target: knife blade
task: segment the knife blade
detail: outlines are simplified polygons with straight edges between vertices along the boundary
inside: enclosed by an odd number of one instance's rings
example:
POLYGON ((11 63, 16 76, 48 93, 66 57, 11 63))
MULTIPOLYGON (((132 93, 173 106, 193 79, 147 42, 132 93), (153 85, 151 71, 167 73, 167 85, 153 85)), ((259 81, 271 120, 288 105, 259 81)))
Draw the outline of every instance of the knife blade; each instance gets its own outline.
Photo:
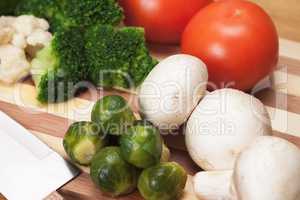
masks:
POLYGON ((68 162, 63 159, 63 158, 19 124, 0 110, 0 191, 8 200, 22 200, 26 199, 35 200, 41 200, 43 199, 79 174, 79 170, 68 162))

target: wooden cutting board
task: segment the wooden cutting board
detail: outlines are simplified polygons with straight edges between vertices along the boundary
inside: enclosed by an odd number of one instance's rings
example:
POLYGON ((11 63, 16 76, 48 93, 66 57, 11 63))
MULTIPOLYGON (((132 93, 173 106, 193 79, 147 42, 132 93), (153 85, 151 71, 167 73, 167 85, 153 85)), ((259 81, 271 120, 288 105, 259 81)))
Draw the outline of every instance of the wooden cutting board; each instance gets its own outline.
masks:
MULTIPOLYGON (((104 95, 117 94, 126 98, 135 112, 138 113, 138 105, 136 95, 132 93, 127 93, 114 90, 108 91, 97 89, 93 89, 68 102, 52 105, 40 105, 35 99, 35 88, 31 80, 29 79, 13 86, 9 86, 0 84, 0 109, 16 120, 56 151, 61 155, 67 158, 62 145, 62 139, 68 127, 73 121, 90 120, 90 112, 95 101, 104 95)), ((274 73, 261 84, 264 89, 254 93, 267 107, 272 119, 272 125, 274 130, 274 134, 280 137, 286 138, 300 147, 300 54, 300 44, 282 40, 281 43, 281 55, 279 63, 274 73)), ((93 184, 89 177, 89 170, 86 168, 82 168, 82 174, 75 179, 59 189, 59 193, 67 199, 94 199, 109 200, 113 198, 104 196, 93 184)), ((190 176, 182 199, 191 200, 196 199, 193 192, 191 180, 193 175, 201 169, 194 164, 185 149, 183 135, 173 135, 165 136, 166 143, 171 149, 171 160, 178 162, 185 167, 190 176)), ((151 47, 153 55, 160 59, 179 52, 178 47, 163 47, 156 46, 151 47)), ((122 200, 137 200, 142 199, 136 191, 134 194, 118 198, 122 200)))

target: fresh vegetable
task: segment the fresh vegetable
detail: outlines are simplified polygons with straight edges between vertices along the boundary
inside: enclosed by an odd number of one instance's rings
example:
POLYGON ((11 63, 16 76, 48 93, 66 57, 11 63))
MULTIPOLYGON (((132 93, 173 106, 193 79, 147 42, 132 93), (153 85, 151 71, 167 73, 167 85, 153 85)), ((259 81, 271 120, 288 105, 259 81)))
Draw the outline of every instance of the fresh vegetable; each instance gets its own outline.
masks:
POLYGON ((89 78, 94 84, 98 86, 111 88, 112 87, 131 88, 139 86, 157 62, 150 56, 145 44, 144 37, 144 33, 142 29, 127 27, 119 29, 115 29, 111 26, 97 25, 88 29, 85 35, 86 37, 86 48, 87 56, 91 69, 89 78))
POLYGON ((25 50, 26 54, 28 54, 32 58, 36 56, 36 52, 40 50, 50 42, 52 38, 52 34, 48 31, 50 27, 49 26, 48 22, 44 19, 28 15, 23 15, 15 18, 13 22, 9 19, 7 23, 12 23, 12 26, 14 30, 14 34, 11 43, 15 46, 16 46, 25 50))
POLYGON ((135 120, 135 117, 131 109, 124 98, 120 96, 114 95, 110 96, 106 96, 96 102, 92 110, 91 117, 92 121, 98 124, 100 127, 103 133, 107 134, 116 135, 121 135, 127 131, 125 130, 129 127, 128 126, 132 125, 135 120))
POLYGON ((35 52, 39 50, 51 40, 52 36, 48 31, 49 26, 46 20, 32 16, 22 15, 24 16, 12 17, 0 17, 0 81, 7 84, 12 84, 24 78, 29 75, 30 71, 30 60, 27 55, 34 56, 35 52))
POLYGON ((30 63, 27 61, 26 56, 23 50, 19 48, 9 44, 5 45, 0 45, 0 81, 5 83, 10 84, 14 83, 19 80, 26 77, 29 73, 30 69, 30 63))
POLYGON ((15 15, 34 15, 34 16, 46 19, 50 23, 52 31, 58 29, 61 24, 63 23, 59 22, 65 20, 65 19, 60 8, 60 6, 62 3, 62 1, 56 0, 21 0, 17 7, 15 11, 15 15))
POLYGON ((162 155, 163 142, 162 141, 159 130, 150 123, 146 121, 136 121, 133 126, 129 127, 126 133, 122 134, 120 141, 120 146, 122 155, 125 160, 131 164, 139 168, 146 168, 150 167, 159 163, 162 155))
POLYGON ((97 24, 104 24, 115 25, 119 24, 123 17, 123 13, 116 0, 100 0, 102 1, 88 0, 83 1, 81 0, 62 0, 64 1, 56 0, 23 0, 18 7, 16 12, 19 16, 19 14, 32 14, 36 16, 41 17, 48 19, 51 24, 52 29, 56 30, 61 28, 72 27, 86 27, 97 24))
MULTIPOLYGON (((55 32, 55 36, 50 45, 43 49, 32 63, 34 74, 33 78, 38 89, 38 100, 43 103, 50 102, 58 102, 68 100, 82 90, 87 88, 86 80, 98 86, 104 87, 129 89, 139 86, 157 62, 151 57, 145 44, 144 33, 142 29, 133 27, 117 28, 113 26, 119 24, 123 17, 123 13, 116 0, 103 0, 99 1, 89 0, 84 1, 78 0, 65 0, 61 1, 55 0, 23 0, 18 7, 16 12, 19 13, 33 14, 48 19, 51 25, 51 29, 55 32)), ((41 37, 38 32, 34 34, 41 37)), ((32 43, 38 43, 34 39, 32 43)))
POLYGON ((205 96, 193 112, 187 123, 185 134, 186 145, 192 159, 204 170, 231 170, 234 166, 236 160, 240 153, 253 141, 259 136, 272 134, 270 118, 266 109, 262 103, 257 98, 240 91, 232 89, 220 89, 222 90, 217 90, 205 96))
POLYGON ((142 116, 147 120, 151 122, 156 126, 163 130, 168 129, 178 129, 188 118, 193 110, 204 95, 206 91, 206 85, 208 77, 206 66, 202 61, 195 57, 187 55, 180 54, 171 56, 160 62, 149 74, 141 86, 139 93, 139 102, 142 116))
POLYGON ((277 200, 294 200, 299 199, 300 193, 300 151, 297 146, 281 138, 266 136, 259 137, 246 149, 242 152, 238 159, 233 172, 232 171, 216 172, 199 172, 194 178, 194 191, 200 199, 210 200, 223 199, 264 200, 268 199, 277 200))
POLYGON ((29 53, 28 48, 36 49, 37 52, 39 50, 48 43, 49 43, 52 37, 51 33, 48 32, 49 26, 48 22, 44 19, 28 15, 23 15, 16 17, 8 17, 4 16, 0 17, 0 45, 11 44, 19 48, 24 49, 25 53, 29 53))
POLYGON ((202 8, 209 4, 212 0, 189 0, 188 2, 184 0, 153 0, 149 1, 139 0, 120 0, 120 5, 124 8, 125 14, 125 24, 127 25, 144 27, 146 31, 146 36, 149 41, 153 42, 173 44, 174 43, 179 43, 180 39, 185 27, 194 14, 202 8))
POLYGON ((224 171, 207 171, 199 172, 194 176, 193 180, 193 184, 196 197, 200 200, 224 200, 232 200, 236 199, 231 183, 233 172, 232 170, 228 170, 224 171))
POLYGON ((21 1, 19 0, 1 0, 0 3, 0 16, 6 15, 10 15, 13 14, 14 10, 19 2, 21 1))
POLYGON ((82 32, 77 28, 73 28, 66 30, 61 30, 56 32, 50 44, 37 53, 37 57, 32 62, 32 70, 33 79, 37 88, 37 99, 42 103, 48 103, 64 101, 73 97, 82 89, 86 87, 86 84, 79 82, 87 80, 88 66, 85 58, 84 43, 82 32))
POLYGON ((9 44, 12 40, 14 32, 14 28, 12 26, 13 22, 14 24, 15 18, 13 17, 0 17, 0 28, 1 26, 0 33, 0 45, 9 44))
POLYGON ((137 176, 137 170, 123 159, 121 155, 120 148, 116 147, 106 147, 97 153, 93 159, 91 164, 90 173, 91 177, 94 182, 102 191, 107 193, 114 197, 130 193, 136 188, 138 174, 137 176))
POLYGON ((76 122, 70 126, 64 137, 63 144, 65 150, 70 158, 75 162, 82 165, 89 165, 94 155, 102 148, 107 144, 107 138, 101 133, 99 128, 97 124, 90 122, 76 122))
POLYGON ((179 198, 182 193, 186 183, 187 179, 187 174, 183 168, 178 164, 174 162, 167 163, 162 163, 150 168, 144 170, 140 176, 138 182, 138 188, 142 196, 147 200, 174 200, 179 198))
POLYGON ((276 29, 270 17, 257 5, 248 1, 242 0, 228 0, 226 1, 217 1, 209 5, 200 11, 196 16, 192 18, 184 32, 182 39, 182 52, 193 55, 198 57, 206 63, 208 68, 210 85, 210 90, 219 88, 230 87, 246 91, 252 89, 256 84, 259 81, 269 74, 273 70, 277 63, 278 59, 278 37, 276 29))
POLYGON ((38 53, 37 57, 32 61, 33 73, 33 77, 38 90, 38 100, 43 103, 48 102, 59 102, 67 100, 73 97, 87 86, 86 81, 90 81, 94 83, 98 86, 109 87, 116 87, 129 88, 137 86, 141 83, 156 63, 149 54, 144 42, 143 33, 139 28, 129 28, 117 29, 111 26, 103 25, 90 26, 85 32, 80 27, 57 30, 51 43, 38 53))

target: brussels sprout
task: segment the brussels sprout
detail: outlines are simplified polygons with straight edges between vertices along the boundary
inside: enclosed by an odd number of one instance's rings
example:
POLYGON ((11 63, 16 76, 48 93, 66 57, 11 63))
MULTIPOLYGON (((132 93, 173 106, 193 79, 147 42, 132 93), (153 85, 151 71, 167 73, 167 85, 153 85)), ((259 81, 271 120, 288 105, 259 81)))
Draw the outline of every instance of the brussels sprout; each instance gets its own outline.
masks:
POLYGON ((112 96, 106 96, 101 99, 97 101, 93 108, 91 117, 93 122, 98 123, 101 127, 102 131, 107 134, 116 135, 121 135, 125 130, 127 126, 132 125, 135 120, 135 117, 132 111, 123 97, 114 95, 112 96))
POLYGON ((126 133, 123 134, 120 139, 120 146, 122 155, 125 160, 131 164, 139 168, 146 168, 154 165, 159 163, 161 158, 162 152, 162 141, 159 130, 150 123, 146 121, 136 121, 133 126, 129 127, 126 133))
POLYGON ((187 174, 183 168, 178 164, 174 162, 170 162, 166 163, 161 163, 153 167, 144 170, 140 176, 138 182, 138 188, 142 196, 147 200, 174 200, 179 198, 182 193, 186 183, 187 179, 187 174))
POLYGON ((98 151, 107 144, 107 139, 100 133, 98 125, 92 122, 76 122, 70 126, 64 137, 63 144, 65 150, 69 157, 75 162, 82 165, 89 165, 94 155, 98 151))
POLYGON ((92 179, 95 184, 104 192, 109 194, 114 197, 130 193, 136 188, 137 182, 138 173, 136 168, 128 163, 122 158, 121 153, 119 147, 106 147, 97 153, 94 157, 91 164, 90 173, 92 179))

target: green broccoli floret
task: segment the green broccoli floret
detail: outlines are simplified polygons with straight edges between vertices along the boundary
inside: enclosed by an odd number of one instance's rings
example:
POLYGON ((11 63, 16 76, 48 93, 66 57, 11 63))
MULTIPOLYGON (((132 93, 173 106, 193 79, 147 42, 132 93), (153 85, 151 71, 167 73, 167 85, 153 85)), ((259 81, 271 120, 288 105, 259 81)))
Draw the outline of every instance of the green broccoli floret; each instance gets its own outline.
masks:
POLYGON ((37 99, 42 103, 50 102, 51 103, 64 101, 73 97, 78 92, 83 89, 85 84, 80 81, 84 81, 87 79, 88 69, 85 57, 83 36, 81 30, 77 28, 72 28, 70 29, 56 32, 50 44, 40 51, 32 62, 32 71, 33 77, 38 93, 37 99))
POLYGON ((123 18, 123 12, 120 6, 118 5, 117 0, 23 0, 18 6, 16 10, 16 15, 27 14, 31 14, 46 19, 50 22, 52 30, 57 31, 55 30, 62 29, 72 27, 84 27, 96 24, 103 24, 116 25, 120 23, 123 18))
POLYGON ((123 12, 116 0, 64 0, 63 6, 63 12, 66 17, 68 24, 75 26, 88 26, 96 24, 118 25, 123 18, 123 12))
POLYGON ((72 97, 85 86, 77 85, 83 81, 90 81, 98 86, 105 87, 118 87, 127 89, 139 86, 148 74, 157 63, 150 55, 145 43, 144 32, 142 28, 115 28, 114 26, 120 23, 123 17, 123 12, 116 0, 22 0, 16 11, 19 14, 32 14, 38 17, 46 18, 50 22, 51 28, 55 33, 52 42, 38 53, 36 58, 32 62, 32 66, 33 78, 38 90, 38 100, 43 103, 50 102, 59 102, 64 101, 72 97))
POLYGON ((21 0, 16 9, 15 12, 16 15, 34 15, 34 16, 42 18, 47 19, 51 26, 51 30, 56 30, 60 28, 65 17, 63 15, 60 5, 61 0, 21 0))
POLYGON ((47 18, 45 19, 52 18, 55 14, 56 13, 60 13, 61 11, 59 5, 59 0, 21 0, 16 9, 16 12, 15 10, 16 15, 29 14, 34 15, 38 17, 47 18))
POLYGON ((85 35, 85 43, 87 59, 90 66, 89 79, 96 85, 102 87, 119 87, 127 89, 139 86, 148 74, 157 63, 150 55, 146 47, 144 36, 144 30, 140 28, 127 27, 118 29, 111 26, 101 25, 96 25, 87 29, 85 35))

